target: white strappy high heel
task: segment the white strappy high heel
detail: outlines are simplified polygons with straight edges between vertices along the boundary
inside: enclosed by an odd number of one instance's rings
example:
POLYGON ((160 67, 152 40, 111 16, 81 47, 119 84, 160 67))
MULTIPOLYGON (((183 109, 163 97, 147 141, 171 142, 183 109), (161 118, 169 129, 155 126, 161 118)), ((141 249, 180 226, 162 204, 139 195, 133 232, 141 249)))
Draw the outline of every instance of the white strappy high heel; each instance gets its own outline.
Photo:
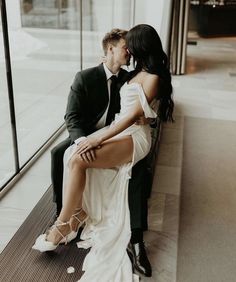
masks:
POLYGON ((63 235, 59 228, 61 227, 59 226, 63 226, 67 225, 70 226, 70 222, 63 222, 59 220, 57 220, 51 228, 46 233, 42 234, 36 239, 35 243, 32 247, 32 249, 37 250, 41 252, 51 251, 55 250, 58 246, 60 244, 66 244, 70 241, 73 234, 70 232, 69 234, 63 235), (47 240, 47 236, 50 231, 50 230, 54 229, 58 232, 61 237, 61 240, 56 244, 55 244, 52 242, 47 240))
POLYGON ((67 244, 68 243, 76 238, 78 234, 79 228, 83 226, 83 225, 86 221, 88 219, 88 215, 87 215, 81 220, 79 217, 83 210, 82 208, 77 208, 78 212, 72 215, 69 222, 70 222, 71 231, 68 235, 67 238, 63 238, 61 241, 61 243, 65 243, 65 240, 67 240, 67 244), (79 223, 75 230, 72 229, 73 220, 75 220, 79 223))

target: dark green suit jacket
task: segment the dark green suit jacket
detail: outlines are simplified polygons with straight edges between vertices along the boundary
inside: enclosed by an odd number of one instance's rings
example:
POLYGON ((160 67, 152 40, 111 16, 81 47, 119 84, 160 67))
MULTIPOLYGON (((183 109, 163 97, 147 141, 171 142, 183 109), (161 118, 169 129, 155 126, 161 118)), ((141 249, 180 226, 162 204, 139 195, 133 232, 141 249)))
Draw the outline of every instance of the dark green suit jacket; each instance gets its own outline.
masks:
MULTIPOLYGON (((99 66, 87 69, 77 73, 76 75, 69 94, 66 112, 65 116, 65 120, 69 134, 72 143, 78 138, 82 136, 86 136, 97 130, 96 129, 96 125, 97 123, 104 113, 107 107, 109 101, 108 92, 107 81, 106 76, 103 65, 99 65, 99 66)), ((127 71, 121 69, 118 76, 119 80, 119 89, 128 78, 129 75, 127 71)), ((116 102, 116 106, 115 113, 120 112, 120 98, 116 102)))

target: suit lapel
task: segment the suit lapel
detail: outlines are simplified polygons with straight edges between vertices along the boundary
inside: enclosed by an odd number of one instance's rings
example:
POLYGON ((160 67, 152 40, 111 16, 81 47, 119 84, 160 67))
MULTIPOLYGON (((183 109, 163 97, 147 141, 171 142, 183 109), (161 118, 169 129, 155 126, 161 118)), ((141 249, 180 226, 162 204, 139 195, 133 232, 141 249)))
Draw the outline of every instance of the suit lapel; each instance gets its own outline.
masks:
POLYGON ((98 67, 97 76, 97 86, 100 88, 99 99, 101 99, 107 103, 108 103, 109 97, 108 93, 107 80, 104 68, 102 64, 101 63, 98 67))
POLYGON ((95 112, 97 112, 97 120, 99 120, 105 111, 107 107, 109 100, 108 90, 107 83, 106 75, 102 64, 101 64, 96 68, 96 72, 94 74, 94 79, 93 83, 94 87, 94 101, 95 105, 94 106, 95 112))

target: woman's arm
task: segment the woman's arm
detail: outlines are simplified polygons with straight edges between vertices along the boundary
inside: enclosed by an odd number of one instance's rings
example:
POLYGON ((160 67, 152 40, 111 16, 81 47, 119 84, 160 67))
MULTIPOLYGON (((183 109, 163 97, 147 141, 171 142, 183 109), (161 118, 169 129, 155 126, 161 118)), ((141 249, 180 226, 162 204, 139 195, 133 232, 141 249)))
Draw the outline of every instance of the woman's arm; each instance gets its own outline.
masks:
MULTIPOLYGON (((77 151, 78 155, 84 153, 92 148, 96 147, 103 143, 105 141, 113 137, 123 131, 130 126, 135 123, 138 118, 143 115, 143 109, 141 105, 140 101, 138 101, 133 108, 127 115, 127 116, 115 124, 110 127, 102 133, 99 137, 95 136, 87 137, 87 139, 81 142, 77 151)), ((148 74, 143 83, 142 86, 148 102, 150 104, 151 102, 155 97, 157 93, 158 80, 158 76, 150 74, 148 74)))

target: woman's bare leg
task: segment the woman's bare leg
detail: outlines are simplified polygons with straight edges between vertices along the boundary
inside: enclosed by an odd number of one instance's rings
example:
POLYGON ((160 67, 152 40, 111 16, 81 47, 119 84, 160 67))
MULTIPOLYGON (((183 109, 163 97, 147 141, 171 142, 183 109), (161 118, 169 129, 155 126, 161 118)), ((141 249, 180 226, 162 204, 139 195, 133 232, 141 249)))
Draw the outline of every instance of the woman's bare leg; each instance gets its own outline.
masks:
POLYGON ((86 168, 109 168, 124 164, 129 162, 132 160, 133 148, 133 142, 131 136, 125 136, 118 139, 112 139, 105 142, 100 149, 95 149, 96 158, 93 162, 87 163, 79 158, 81 157, 77 154, 74 154, 71 159, 69 165, 70 166, 69 179, 66 190, 64 204, 61 212, 59 216, 59 220, 65 222, 69 220, 71 216, 74 212, 76 208, 81 207, 82 196, 84 189, 86 181, 86 168))

